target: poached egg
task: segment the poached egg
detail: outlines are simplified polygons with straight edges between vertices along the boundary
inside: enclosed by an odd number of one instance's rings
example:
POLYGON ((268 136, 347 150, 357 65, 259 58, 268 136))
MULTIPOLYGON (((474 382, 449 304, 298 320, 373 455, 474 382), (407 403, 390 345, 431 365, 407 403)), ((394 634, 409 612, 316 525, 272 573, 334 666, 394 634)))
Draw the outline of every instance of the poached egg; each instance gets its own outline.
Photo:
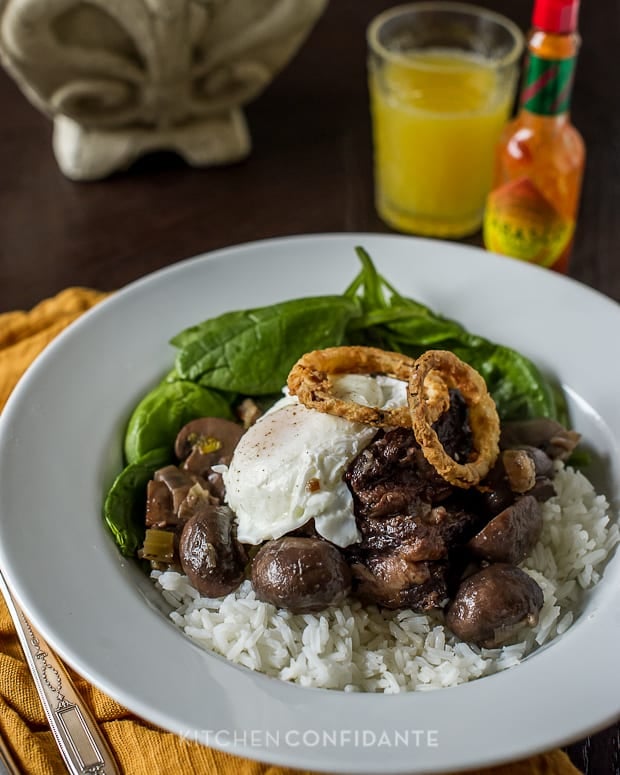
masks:
MULTIPOLYGON (((317 411, 301 404, 295 396, 285 395, 245 433, 236 447, 229 468, 222 472, 226 490, 226 502, 237 516, 237 539, 243 543, 256 544, 278 538, 301 527, 313 518, 317 533, 337 546, 344 547, 361 540, 355 519, 352 496, 342 476, 351 462, 370 442, 378 430, 374 427, 317 411)), ((334 379, 334 393, 338 396, 364 405, 391 408, 406 405, 406 384, 390 377, 349 374, 334 379)))

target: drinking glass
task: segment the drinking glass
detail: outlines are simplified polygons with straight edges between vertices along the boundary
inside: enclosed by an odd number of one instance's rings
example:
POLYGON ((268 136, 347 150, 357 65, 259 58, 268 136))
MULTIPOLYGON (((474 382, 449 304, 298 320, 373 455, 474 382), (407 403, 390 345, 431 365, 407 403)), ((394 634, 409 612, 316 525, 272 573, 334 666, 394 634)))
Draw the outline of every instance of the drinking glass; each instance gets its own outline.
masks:
POLYGON ((373 131, 376 208, 381 218, 390 226, 400 231, 438 237, 459 238, 476 232, 481 226, 486 197, 491 186, 495 145, 513 107, 524 39, 520 29, 509 19, 486 9, 462 3, 433 1, 398 6, 381 14, 370 23, 367 31, 369 88, 373 131))

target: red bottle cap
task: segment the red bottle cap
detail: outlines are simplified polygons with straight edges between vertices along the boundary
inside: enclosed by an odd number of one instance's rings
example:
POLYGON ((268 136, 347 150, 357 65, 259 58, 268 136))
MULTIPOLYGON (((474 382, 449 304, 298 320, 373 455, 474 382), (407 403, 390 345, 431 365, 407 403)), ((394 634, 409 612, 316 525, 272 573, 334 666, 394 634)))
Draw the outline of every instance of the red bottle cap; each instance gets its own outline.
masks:
POLYGON ((579 6, 579 0, 536 0, 532 18, 532 22, 533 26, 545 32, 560 34, 571 33, 577 30, 579 6))

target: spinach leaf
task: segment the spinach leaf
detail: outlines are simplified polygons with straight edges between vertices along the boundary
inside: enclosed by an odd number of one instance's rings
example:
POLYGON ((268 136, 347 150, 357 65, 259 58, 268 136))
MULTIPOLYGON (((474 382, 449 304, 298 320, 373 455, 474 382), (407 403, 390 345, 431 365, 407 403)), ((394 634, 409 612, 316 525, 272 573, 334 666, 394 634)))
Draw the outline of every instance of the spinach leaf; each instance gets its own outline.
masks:
POLYGON ((414 357, 432 346, 445 343, 475 346, 483 340, 467 332, 460 323, 438 314, 420 302, 403 296, 378 273, 371 259, 363 248, 357 246, 356 251, 363 268, 344 294, 358 299, 362 312, 361 316, 350 323, 347 330, 349 335, 363 343, 370 336, 375 340, 383 343, 385 347, 391 342, 394 351, 406 351, 414 357))
POLYGON ((308 351, 342 343, 347 323, 359 315, 359 304, 353 299, 341 296, 323 296, 292 300, 266 307, 227 313, 185 330, 170 341, 179 350, 175 364, 177 373, 183 379, 194 381, 208 387, 251 395, 263 395, 279 391, 284 384, 291 368, 300 356, 308 351))
POLYGON ((488 389, 495 401, 501 420, 520 419, 529 419, 537 417, 548 417, 566 423, 565 405, 557 403, 558 394, 551 383, 529 359, 514 350, 500 345, 484 342, 476 348, 453 348, 456 354, 471 365, 484 377, 488 389))
POLYGON ((156 470, 171 462, 168 449, 155 449, 126 467, 116 478, 107 494, 104 504, 104 520, 124 556, 133 557, 143 542, 145 531, 145 518, 146 486, 156 470))
POLYGON ((124 446, 126 461, 132 463, 138 460, 151 450, 161 448, 168 450, 171 458, 176 436, 181 427, 194 418, 208 416, 213 416, 232 419, 229 401, 219 393, 188 381, 168 382, 164 380, 144 397, 135 408, 130 418, 125 435, 124 446))

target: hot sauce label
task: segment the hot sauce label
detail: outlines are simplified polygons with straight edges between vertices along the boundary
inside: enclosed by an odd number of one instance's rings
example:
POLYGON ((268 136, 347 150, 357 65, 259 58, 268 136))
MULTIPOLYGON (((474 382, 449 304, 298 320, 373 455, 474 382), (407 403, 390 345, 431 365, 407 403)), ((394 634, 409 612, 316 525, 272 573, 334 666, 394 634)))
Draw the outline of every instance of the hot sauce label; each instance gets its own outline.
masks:
POLYGON ((525 80, 521 93, 521 106, 531 112, 542 115, 554 115, 568 111, 569 107, 576 62, 576 58, 558 60, 541 58, 529 52, 525 72, 525 80))
POLYGON ((545 266, 550 267, 559 259, 569 244, 574 232, 574 221, 563 216, 529 178, 521 178, 500 187, 491 193, 488 199, 483 226, 484 244, 488 250, 545 266))

